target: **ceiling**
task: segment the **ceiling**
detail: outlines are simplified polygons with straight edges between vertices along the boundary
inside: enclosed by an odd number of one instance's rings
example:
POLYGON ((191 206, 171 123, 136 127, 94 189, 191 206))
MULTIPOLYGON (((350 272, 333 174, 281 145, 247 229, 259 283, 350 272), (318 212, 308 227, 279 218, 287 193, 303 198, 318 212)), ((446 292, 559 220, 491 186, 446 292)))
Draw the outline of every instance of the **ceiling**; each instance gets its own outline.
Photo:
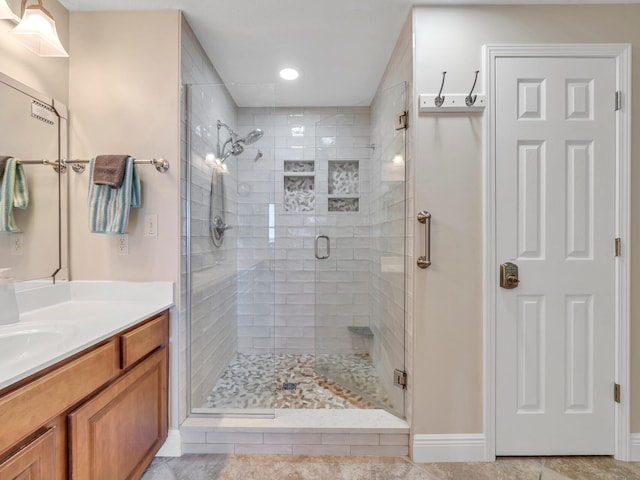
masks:
POLYGON ((275 88, 260 88, 260 92, 269 91, 270 102, 264 102, 264 95, 255 95, 256 89, 229 86, 238 106, 342 106, 369 105, 381 79, 399 34, 413 4, 491 4, 636 3, 640 0, 279 0, 59 0, 67 9, 73 11, 162 10, 182 10, 212 62, 225 84, 258 84, 275 88), (278 71, 285 66, 295 66, 303 73, 298 80, 290 82, 278 79, 278 71))
MULTIPOLYGON (((399 34, 414 1, 410 0, 59 0, 67 9, 73 11, 136 10, 181 9, 225 84, 275 84, 275 103, 279 106, 336 106, 369 105, 383 74, 399 34), (297 81, 279 80, 278 71, 285 66, 295 66, 303 73, 297 81)), ((256 101, 245 93, 249 88, 231 89, 238 106, 252 106, 256 101)))

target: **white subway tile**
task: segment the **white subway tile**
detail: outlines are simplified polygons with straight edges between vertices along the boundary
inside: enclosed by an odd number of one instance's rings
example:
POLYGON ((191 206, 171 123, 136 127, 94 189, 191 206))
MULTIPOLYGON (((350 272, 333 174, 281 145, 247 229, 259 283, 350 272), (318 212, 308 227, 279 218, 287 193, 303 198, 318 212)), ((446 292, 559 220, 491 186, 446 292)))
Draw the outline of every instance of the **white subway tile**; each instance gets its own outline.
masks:
POLYGON ((263 444, 263 433, 245 433, 231 432, 227 433, 211 432, 206 432, 206 439, 207 443, 222 444, 234 443, 257 444, 263 444))
POLYGON ((295 433, 264 433, 264 444, 277 444, 296 445, 319 444, 321 443, 321 434, 295 433))
POLYGON ((348 433, 344 434, 322 434, 322 444, 332 445, 334 444, 341 445, 379 445, 379 434, 355 434, 348 433))

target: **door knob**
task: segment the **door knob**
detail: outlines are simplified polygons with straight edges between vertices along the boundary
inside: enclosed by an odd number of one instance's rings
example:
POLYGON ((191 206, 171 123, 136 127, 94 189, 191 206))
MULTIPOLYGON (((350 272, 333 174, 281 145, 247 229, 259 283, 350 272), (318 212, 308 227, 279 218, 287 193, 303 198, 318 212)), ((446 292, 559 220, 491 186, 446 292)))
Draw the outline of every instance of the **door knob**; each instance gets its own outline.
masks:
POLYGON ((517 288, 520 282, 518 275, 518 266, 511 262, 507 262, 500 265, 500 287, 507 289, 512 289, 517 288))

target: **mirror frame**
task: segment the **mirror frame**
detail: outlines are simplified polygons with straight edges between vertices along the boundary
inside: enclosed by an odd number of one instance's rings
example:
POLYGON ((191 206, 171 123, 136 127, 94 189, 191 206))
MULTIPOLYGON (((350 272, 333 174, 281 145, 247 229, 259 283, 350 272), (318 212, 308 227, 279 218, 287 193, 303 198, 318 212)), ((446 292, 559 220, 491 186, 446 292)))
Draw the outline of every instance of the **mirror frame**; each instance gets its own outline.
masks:
MULTIPOLYGON (((57 268, 52 272, 44 276, 25 279, 16 279, 17 288, 22 289, 41 286, 44 284, 55 283, 59 281, 65 281, 69 280, 68 228, 67 178, 63 169, 57 169, 58 187, 58 255, 57 268)), ((68 110, 66 105, 1 72, 0 73, 0 82, 30 97, 51 107, 58 118, 58 145, 57 160, 66 160, 68 151, 68 110)))

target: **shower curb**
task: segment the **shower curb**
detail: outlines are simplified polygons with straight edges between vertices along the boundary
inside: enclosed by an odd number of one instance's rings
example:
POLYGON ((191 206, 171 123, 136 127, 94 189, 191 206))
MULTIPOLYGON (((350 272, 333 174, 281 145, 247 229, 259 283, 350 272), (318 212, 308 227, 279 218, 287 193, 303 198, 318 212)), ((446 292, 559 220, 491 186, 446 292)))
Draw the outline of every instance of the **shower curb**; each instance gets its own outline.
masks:
POLYGON ((252 418, 248 416, 241 418, 220 417, 216 418, 189 418, 181 425, 182 453, 255 454, 327 455, 350 456, 407 456, 409 452, 409 427, 407 423, 383 410, 327 410, 277 409, 274 418, 252 418))

